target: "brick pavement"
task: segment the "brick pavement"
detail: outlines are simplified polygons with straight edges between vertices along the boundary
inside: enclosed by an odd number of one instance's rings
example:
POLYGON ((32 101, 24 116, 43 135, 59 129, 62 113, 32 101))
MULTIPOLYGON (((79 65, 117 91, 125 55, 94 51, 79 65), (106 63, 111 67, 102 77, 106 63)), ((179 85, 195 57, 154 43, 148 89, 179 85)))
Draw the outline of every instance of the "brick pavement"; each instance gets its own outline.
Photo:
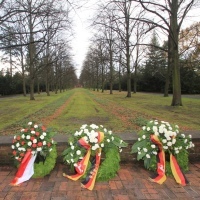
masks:
POLYGON ((177 184, 173 177, 168 177, 164 184, 160 185, 147 180, 151 172, 147 171, 139 162, 128 163, 121 163, 121 168, 116 177, 109 181, 96 183, 93 192, 80 187, 80 181, 74 181, 67 179, 62 176, 63 171, 67 172, 67 166, 60 163, 56 165, 55 169, 51 173, 51 174, 43 178, 31 179, 28 181, 23 183, 18 187, 9 186, 9 184, 15 175, 16 169, 10 166, 0 166, 0 200, 71 200, 134 200, 139 199, 143 200, 148 199, 179 199, 183 200, 196 199, 200 199, 200 162, 189 163, 190 171, 186 173, 186 176, 192 184, 184 187, 177 184))

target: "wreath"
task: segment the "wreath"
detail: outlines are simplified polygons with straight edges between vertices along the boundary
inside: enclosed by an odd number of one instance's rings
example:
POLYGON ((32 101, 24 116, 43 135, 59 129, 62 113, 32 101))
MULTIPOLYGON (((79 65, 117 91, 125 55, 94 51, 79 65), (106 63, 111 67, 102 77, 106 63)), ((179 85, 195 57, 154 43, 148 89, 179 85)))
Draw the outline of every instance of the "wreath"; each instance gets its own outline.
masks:
POLYGON ((83 181, 82 182, 82 187, 92 190, 93 189, 95 180, 98 181, 106 181, 116 176, 116 174, 120 167, 119 163, 120 161, 120 154, 119 154, 122 150, 122 148, 128 145, 121 138, 117 136, 112 134, 112 131, 109 131, 101 125, 99 126, 92 124, 90 125, 82 125, 79 131, 76 131, 74 135, 70 137, 68 142, 69 144, 68 148, 64 150, 62 154, 64 163, 70 166, 71 171, 75 173, 75 174, 71 176, 64 174, 64 176, 73 180, 76 180, 82 177, 83 181))
POLYGON ((39 177, 43 177, 51 172, 55 165, 57 156, 56 143, 53 139, 52 136, 53 138, 54 133, 48 129, 46 129, 43 125, 34 123, 30 121, 27 125, 22 128, 20 132, 15 135, 11 146, 14 159, 14 164, 19 168, 20 164, 22 163, 25 156, 27 152, 31 152, 31 154, 36 156, 34 163, 34 173, 32 177, 36 178, 39 177))
POLYGON ((187 180, 181 181, 176 179, 177 176, 180 180, 184 175, 182 174, 188 170, 188 150, 194 147, 192 140, 192 135, 185 136, 187 135, 180 133, 178 125, 171 125, 167 122, 163 121, 153 120, 148 122, 146 126, 143 126, 142 130, 138 134, 138 140, 133 144, 132 148, 131 153, 137 153, 137 160, 143 160, 145 168, 152 171, 157 172, 157 176, 164 177, 163 179, 158 181, 156 178, 149 179, 155 182, 162 183, 166 180, 165 174, 168 176, 173 175, 178 183, 185 185, 187 182, 187 180))

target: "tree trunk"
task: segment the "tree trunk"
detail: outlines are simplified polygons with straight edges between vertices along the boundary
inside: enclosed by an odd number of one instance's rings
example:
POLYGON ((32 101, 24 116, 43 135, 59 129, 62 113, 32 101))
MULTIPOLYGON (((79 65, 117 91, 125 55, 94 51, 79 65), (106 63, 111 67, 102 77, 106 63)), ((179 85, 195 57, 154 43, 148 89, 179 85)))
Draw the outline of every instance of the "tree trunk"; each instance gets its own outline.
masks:
POLYGON ((172 0, 171 11, 170 26, 171 28, 170 35, 173 40, 172 47, 172 66, 173 84, 173 97, 171 105, 174 106, 182 106, 181 94, 181 90, 180 73, 179 61, 178 44, 178 38, 179 32, 177 20, 178 19, 177 15, 178 11, 178 0, 172 0))
POLYGON ((165 80, 165 86, 164 93, 164 97, 168 97, 169 96, 168 91, 169 93, 169 87, 171 74, 172 62, 172 40, 170 36, 168 36, 168 63, 166 75, 165 80))
POLYGON ((35 100, 34 95, 34 78, 31 78, 30 81, 30 100, 35 100))

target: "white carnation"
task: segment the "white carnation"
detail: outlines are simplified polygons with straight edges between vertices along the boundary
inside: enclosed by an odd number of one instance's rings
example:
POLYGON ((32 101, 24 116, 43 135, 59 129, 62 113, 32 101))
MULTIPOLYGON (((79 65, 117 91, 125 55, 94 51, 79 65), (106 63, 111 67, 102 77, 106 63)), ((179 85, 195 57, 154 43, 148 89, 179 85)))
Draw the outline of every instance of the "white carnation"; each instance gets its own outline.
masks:
POLYGON ((30 140, 28 143, 28 146, 31 146, 32 144, 32 142, 30 140))
POLYGON ((29 140, 30 139, 30 135, 27 135, 26 138, 27 139, 29 140))
POLYGON ((38 128, 38 125, 36 124, 35 123, 34 128, 38 128))
POLYGON ((80 155, 81 153, 80 149, 79 151, 78 149, 76 152, 77 155, 80 155))
POLYGON ((146 139, 146 136, 144 135, 141 137, 144 139, 146 139))
POLYGON ((143 148, 143 151, 146 152, 148 151, 147 148, 143 148))
POLYGON ((47 135, 46 132, 42 132, 44 133, 41 135, 46 136, 47 135))
POLYGON ((145 155, 147 156, 145 157, 150 158, 150 155, 148 154, 145 155))
MULTIPOLYGON (((43 149, 41 147, 37 147, 37 151, 39 152, 43 149)), ((50 150, 49 149, 49 151, 50 151, 50 150)))
POLYGON ((37 143, 37 139, 35 139, 34 138, 33 143, 37 143))
POLYGON ((41 139, 43 140, 44 139, 44 135, 41 135, 40 138, 41 139))

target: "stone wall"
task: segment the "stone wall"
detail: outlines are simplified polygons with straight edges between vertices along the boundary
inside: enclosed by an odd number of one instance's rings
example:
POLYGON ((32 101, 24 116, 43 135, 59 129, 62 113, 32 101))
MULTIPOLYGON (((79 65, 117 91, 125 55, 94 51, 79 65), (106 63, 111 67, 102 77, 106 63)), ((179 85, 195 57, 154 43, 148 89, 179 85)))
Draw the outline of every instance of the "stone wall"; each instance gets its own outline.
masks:
MULTIPOLYGON (((0 165, 13 165, 13 161, 12 154, 11 145, 13 137, 14 136, 0 136, 0 165)), ((133 133, 134 134, 131 133, 127 134, 120 134, 121 138, 128 143, 128 147, 124 148, 123 149, 122 153, 120 154, 122 163, 123 162, 131 162, 136 159, 136 154, 130 154, 131 148, 133 144, 136 140, 137 139, 137 135, 133 133)), ((65 135, 56 135, 58 136, 54 137, 55 141, 57 141, 57 149, 58 155, 57 162, 63 163, 61 162, 63 162, 61 153, 67 148, 67 143, 68 137, 65 135)), ((195 145, 195 146, 194 150, 190 151, 189 154, 189 161, 198 160, 200 161, 200 135, 199 133, 195 133, 194 135, 193 133, 193 141, 195 145)))

